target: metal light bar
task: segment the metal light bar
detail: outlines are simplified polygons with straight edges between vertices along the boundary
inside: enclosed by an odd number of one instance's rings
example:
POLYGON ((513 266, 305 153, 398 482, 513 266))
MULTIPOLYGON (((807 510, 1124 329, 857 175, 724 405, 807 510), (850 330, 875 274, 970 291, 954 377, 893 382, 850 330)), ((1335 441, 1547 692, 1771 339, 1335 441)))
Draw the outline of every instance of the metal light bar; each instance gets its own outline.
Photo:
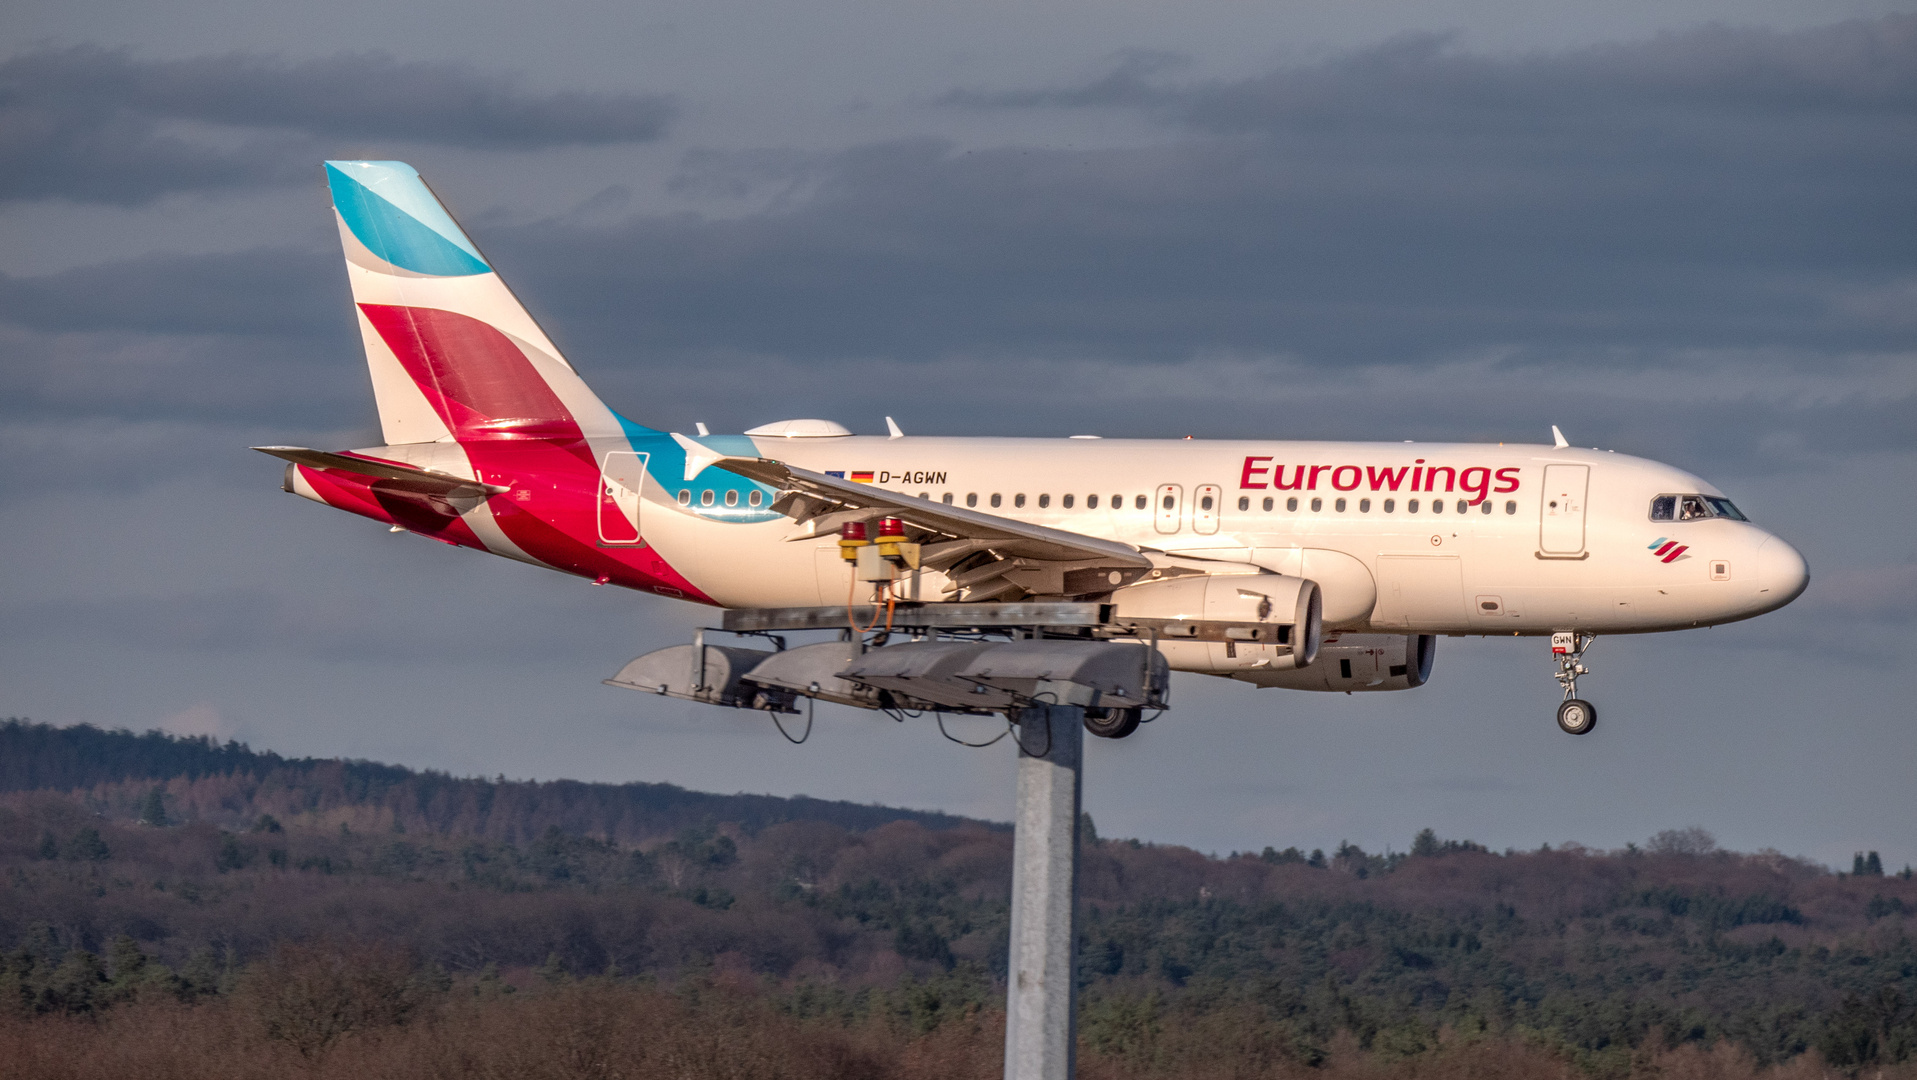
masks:
MULTIPOLYGON (((1009 603, 944 604, 900 603, 895 606, 891 622, 893 628, 960 629, 999 627, 1091 627, 1112 625, 1113 605, 1090 602, 1017 602, 1009 603)), ((844 628, 855 624, 863 628, 886 618, 883 606, 859 605, 849 608, 842 606, 725 610, 722 629, 731 632, 747 632, 844 628)))

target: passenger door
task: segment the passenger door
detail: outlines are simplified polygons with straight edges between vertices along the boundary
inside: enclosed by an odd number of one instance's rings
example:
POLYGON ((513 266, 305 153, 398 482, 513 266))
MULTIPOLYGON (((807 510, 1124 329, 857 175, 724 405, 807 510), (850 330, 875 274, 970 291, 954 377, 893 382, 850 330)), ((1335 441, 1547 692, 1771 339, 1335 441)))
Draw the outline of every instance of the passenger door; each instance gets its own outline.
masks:
POLYGON ((1154 496, 1155 524, 1158 533, 1178 533, 1182 526, 1182 486, 1175 484, 1165 484, 1158 487, 1154 496))
POLYGON ((1553 464, 1545 467, 1541 507, 1540 550, 1544 555, 1577 556, 1585 550, 1585 509, 1589 472, 1588 465, 1553 464))
POLYGON ((641 541, 640 511, 647 455, 628 451, 614 451, 606 454, 603 465, 598 502, 598 532, 601 545, 635 545, 641 541))

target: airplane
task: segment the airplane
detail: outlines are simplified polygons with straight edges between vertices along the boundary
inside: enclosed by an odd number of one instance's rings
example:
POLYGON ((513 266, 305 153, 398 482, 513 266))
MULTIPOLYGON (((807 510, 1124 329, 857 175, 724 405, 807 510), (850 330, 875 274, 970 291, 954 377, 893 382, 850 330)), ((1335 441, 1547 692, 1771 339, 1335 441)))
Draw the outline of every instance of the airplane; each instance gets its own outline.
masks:
MULTIPOLYGON (((1807 562, 1793 546, 1750 521, 1722 491, 1691 473, 1644 458, 1572 447, 1554 425, 1552 445, 1184 439, 937 437, 909 436, 888 416, 886 436, 861 436, 830 420, 791 418, 732 434, 670 432, 625 418, 598 399, 412 167, 394 161, 328 161, 325 166, 385 445, 342 451, 256 447, 286 461, 283 490, 409 532, 611 585, 728 609, 844 609, 861 640, 880 610, 942 611, 961 621, 998 604, 1096 603, 1095 638, 1149 643, 1168 667, 1275 688, 1344 693, 1416 689, 1431 678, 1438 635, 1549 637, 1563 696, 1556 723, 1574 736, 1592 731, 1597 711, 1576 689, 1595 635, 1674 631, 1745 620, 1789 604, 1808 584, 1807 562)), ((1087 729, 1112 738, 1136 731, 1140 708, 1116 709, 1087 729)))

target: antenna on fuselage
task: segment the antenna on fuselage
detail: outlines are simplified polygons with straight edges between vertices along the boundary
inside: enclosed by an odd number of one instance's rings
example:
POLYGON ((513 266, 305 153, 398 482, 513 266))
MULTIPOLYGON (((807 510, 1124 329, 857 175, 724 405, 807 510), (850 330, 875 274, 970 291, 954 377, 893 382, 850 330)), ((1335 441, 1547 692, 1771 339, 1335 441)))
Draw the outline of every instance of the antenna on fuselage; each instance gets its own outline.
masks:
POLYGON ((1557 425, 1552 425, 1551 429, 1554 440, 1554 448, 1560 449, 1569 447, 1569 444, 1557 425))

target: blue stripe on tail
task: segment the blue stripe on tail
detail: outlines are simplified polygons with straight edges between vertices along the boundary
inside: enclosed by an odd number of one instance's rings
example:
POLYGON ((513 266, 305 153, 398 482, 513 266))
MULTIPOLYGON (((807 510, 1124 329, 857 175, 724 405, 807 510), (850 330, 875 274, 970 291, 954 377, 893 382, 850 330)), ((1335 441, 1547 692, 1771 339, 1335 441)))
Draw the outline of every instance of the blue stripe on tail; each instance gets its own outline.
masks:
POLYGON ((398 162, 329 162, 325 163, 334 206, 356 238, 373 254, 396 267, 419 274, 450 277, 488 273, 492 269, 479 257, 478 252, 410 167, 398 162))

